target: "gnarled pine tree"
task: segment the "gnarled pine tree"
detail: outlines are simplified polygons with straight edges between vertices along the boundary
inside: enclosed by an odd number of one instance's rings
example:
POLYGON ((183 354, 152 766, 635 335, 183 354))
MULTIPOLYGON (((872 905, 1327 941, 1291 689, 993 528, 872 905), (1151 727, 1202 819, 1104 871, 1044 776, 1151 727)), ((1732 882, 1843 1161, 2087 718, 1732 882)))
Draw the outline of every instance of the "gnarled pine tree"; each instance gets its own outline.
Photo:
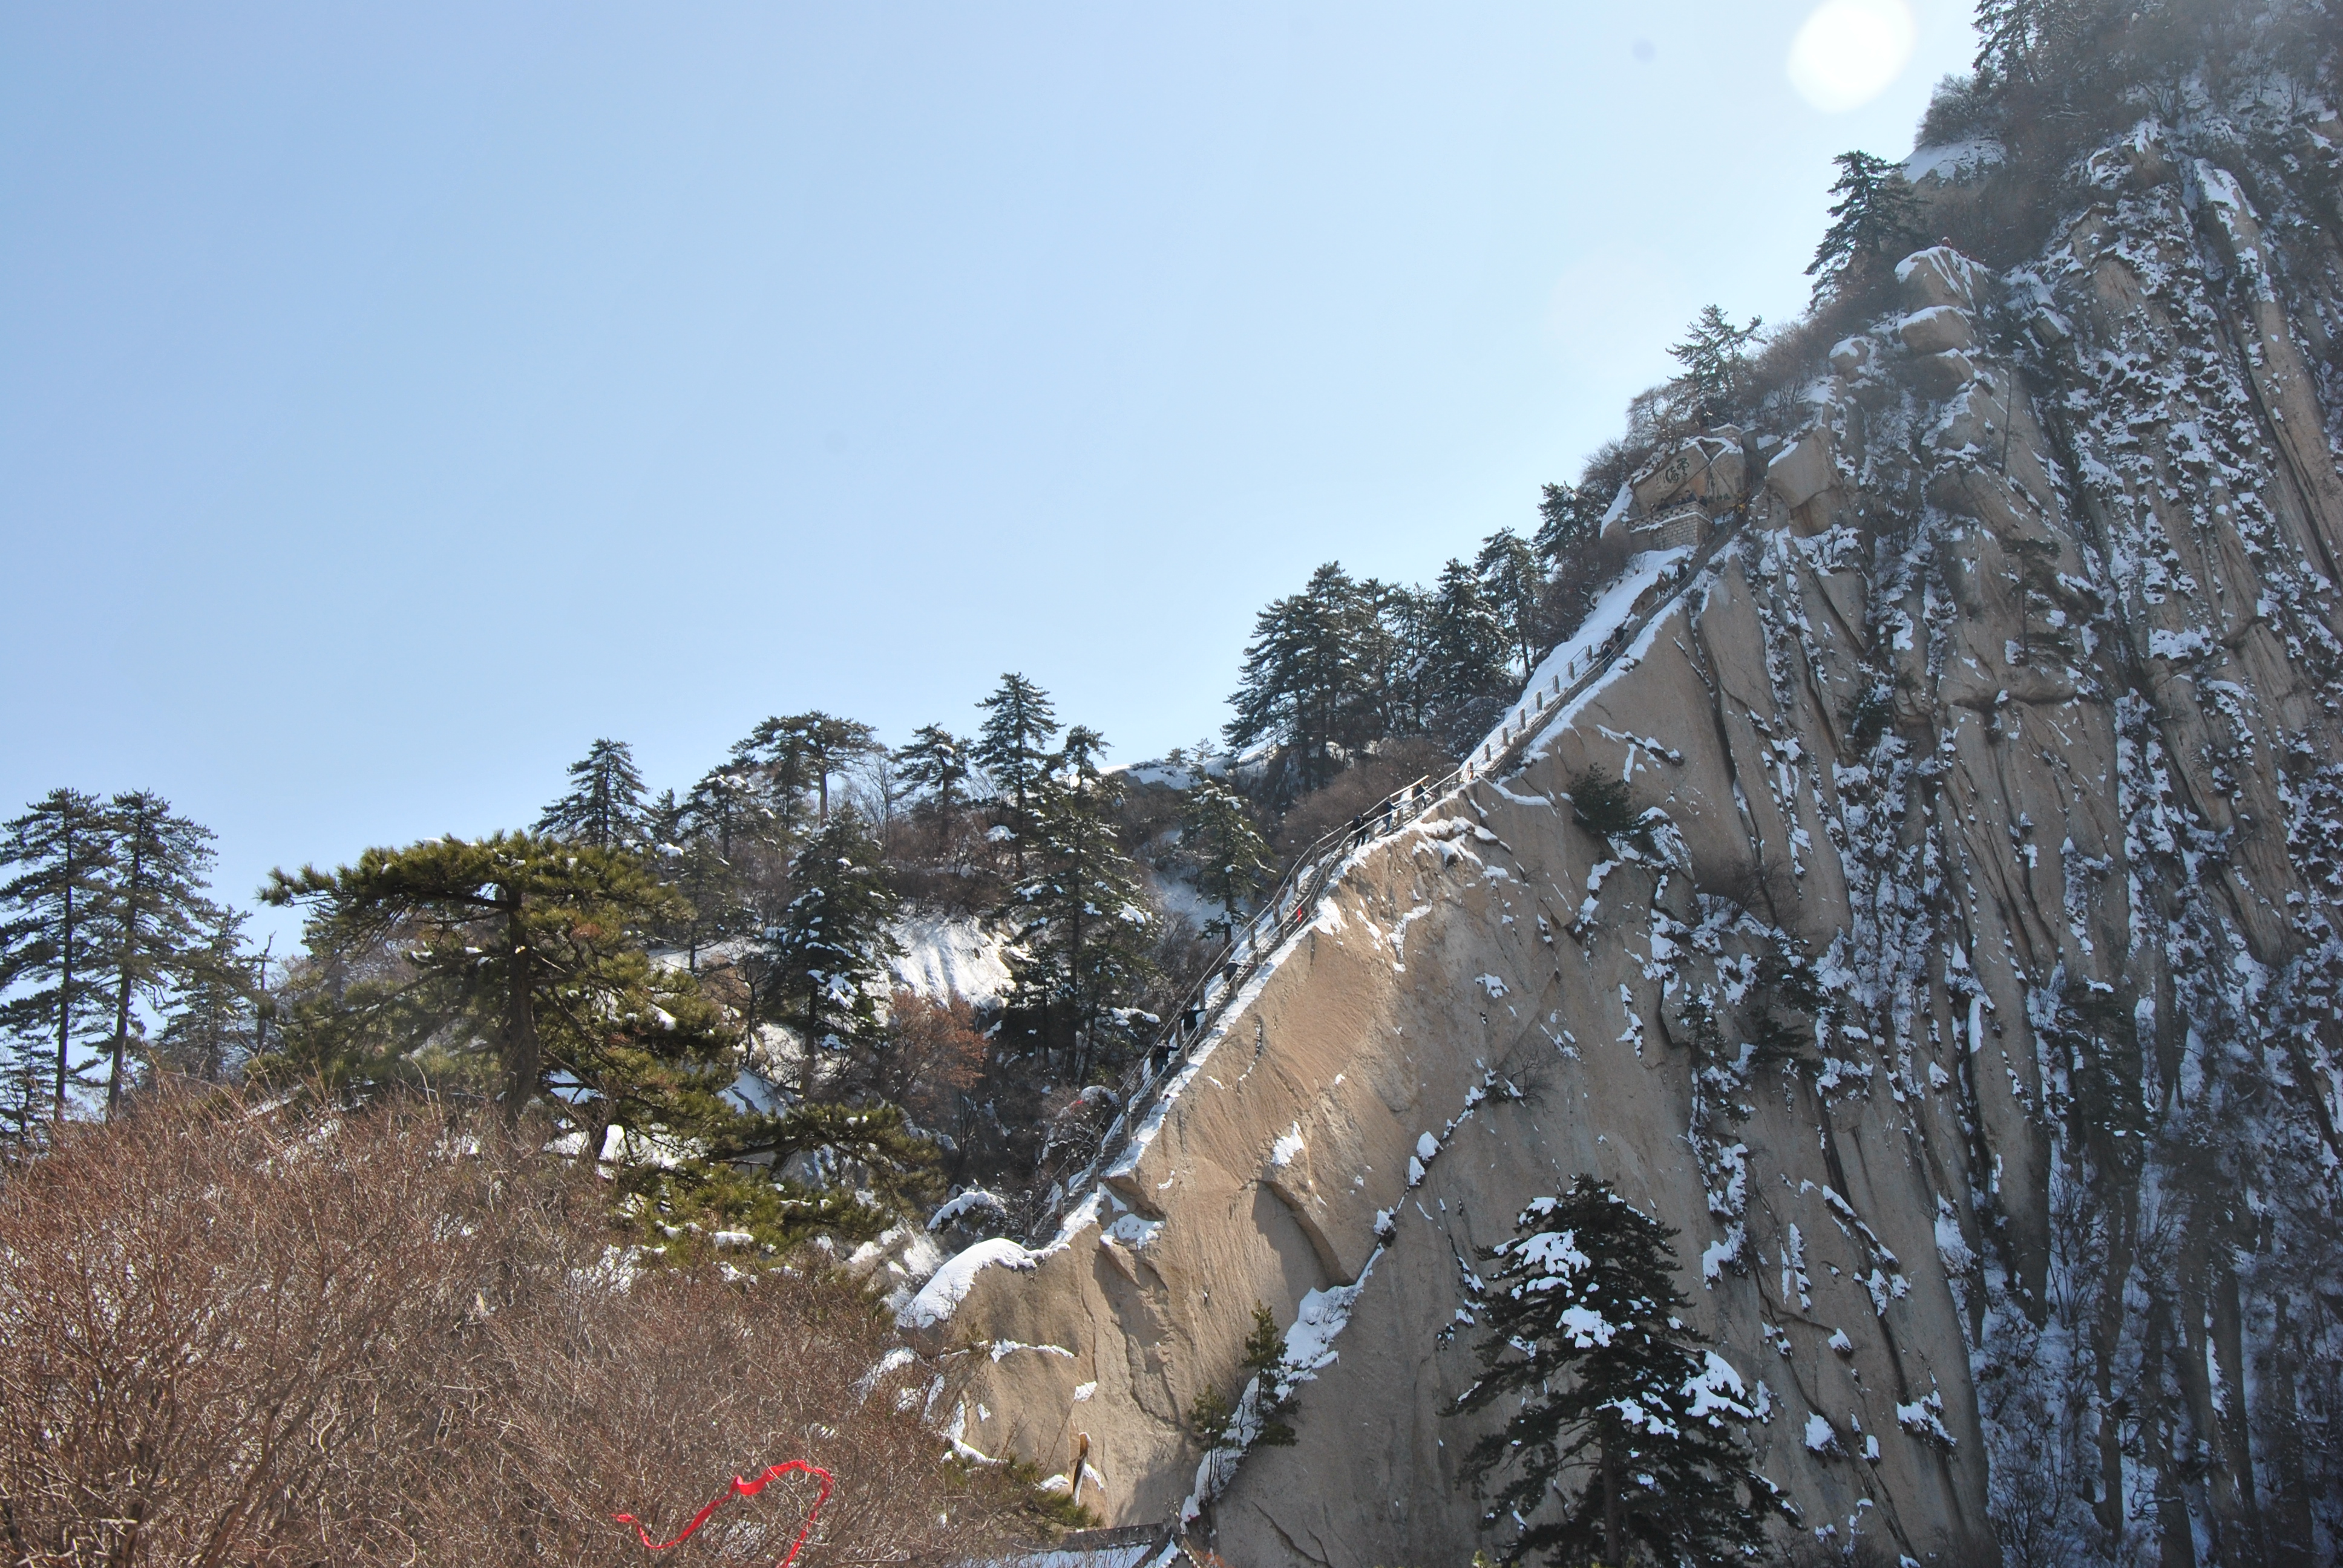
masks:
POLYGON ((1535 1198, 1517 1215, 1514 1236, 1481 1253, 1494 1268, 1480 1293, 1484 1333, 1477 1348, 1483 1373, 1458 1401, 1458 1410, 1480 1410, 1504 1400, 1513 1413, 1468 1449, 1464 1470, 1492 1503, 1484 1521, 1524 1520, 1501 1554, 1507 1564, 1539 1555, 1561 1568, 1596 1563, 1625 1568, 1638 1557, 1662 1566, 1735 1560, 1763 1543, 1759 1513, 1777 1493, 1755 1471, 1729 1423, 1753 1419, 1740 1378, 1679 1315, 1689 1305, 1674 1285, 1673 1231, 1628 1204, 1605 1182, 1582 1173, 1565 1196, 1535 1198))

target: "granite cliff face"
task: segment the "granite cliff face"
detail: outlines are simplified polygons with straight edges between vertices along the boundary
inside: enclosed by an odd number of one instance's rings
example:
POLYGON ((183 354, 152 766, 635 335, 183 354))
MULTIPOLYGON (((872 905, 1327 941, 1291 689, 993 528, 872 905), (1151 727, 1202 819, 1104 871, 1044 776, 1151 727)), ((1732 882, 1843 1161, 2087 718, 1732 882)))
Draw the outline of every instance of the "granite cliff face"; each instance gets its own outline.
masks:
POLYGON ((1471 1379, 1473 1250, 1503 1237, 1520 1203, 1594 1171, 1679 1231, 1686 1292, 1765 1410, 1746 1436, 1813 1530, 1928 1563, 2331 1561, 2343 1492, 2337 1043, 2343 1010, 2343 257, 2337 253, 2338 124, 2330 110, 2262 98, 2141 124, 2077 169, 2068 213, 2030 263, 1996 273, 1941 247, 1898 269, 1904 297, 1750 421, 1662 451, 1623 497, 1611 526, 1644 548, 1718 547, 1585 690, 1428 816, 1355 850, 1311 924, 1229 1010, 1048 1246, 988 1241, 945 1267, 905 1314, 945 1374, 932 1407, 965 1447, 1064 1471, 1087 1438, 1086 1500, 1116 1523, 1179 1519, 1232 1564, 1457 1563, 1491 1540, 1455 1461, 1478 1427, 1446 1412, 1471 1379), (1200 1391, 1231 1390, 1256 1301, 1275 1314, 1300 1390, 1292 1445, 1205 1454, 1183 1419, 1200 1391), (1624 778, 1654 829, 1644 849, 1587 830, 1565 794, 1587 768, 1624 778))

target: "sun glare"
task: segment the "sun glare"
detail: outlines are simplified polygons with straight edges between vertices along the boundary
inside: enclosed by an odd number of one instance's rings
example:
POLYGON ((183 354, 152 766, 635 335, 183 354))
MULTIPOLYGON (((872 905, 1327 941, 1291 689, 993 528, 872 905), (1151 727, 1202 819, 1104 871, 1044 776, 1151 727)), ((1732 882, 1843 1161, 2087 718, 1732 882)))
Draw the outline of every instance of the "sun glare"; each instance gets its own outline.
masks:
POLYGON ((1785 73, 1797 92, 1815 107, 1827 113, 1846 112, 1869 102, 1892 84, 1909 60, 1916 42, 1916 25, 1906 0, 1825 0, 1809 16, 1792 41, 1785 73))

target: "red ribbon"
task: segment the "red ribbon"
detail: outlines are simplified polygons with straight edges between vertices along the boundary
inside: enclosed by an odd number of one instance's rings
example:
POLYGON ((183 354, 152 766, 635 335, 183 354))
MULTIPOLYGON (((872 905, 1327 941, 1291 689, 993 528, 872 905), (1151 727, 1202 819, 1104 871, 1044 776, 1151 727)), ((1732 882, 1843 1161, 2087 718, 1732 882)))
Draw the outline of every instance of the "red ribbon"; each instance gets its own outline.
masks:
POLYGON ((620 1513, 612 1516, 616 1522, 633 1524, 645 1549, 656 1552, 668 1550, 685 1542, 705 1523, 721 1504, 732 1497, 755 1498, 769 1483, 789 1473, 802 1472, 819 1479, 820 1492, 788 1553, 776 1563, 775 1568, 789 1568, 799 1553, 832 1489, 833 1478, 829 1472, 808 1462, 793 1461, 769 1466, 753 1482, 736 1475, 729 1488, 709 1502, 679 1533, 667 1542, 654 1543, 641 1523, 633 1514, 620 1513))

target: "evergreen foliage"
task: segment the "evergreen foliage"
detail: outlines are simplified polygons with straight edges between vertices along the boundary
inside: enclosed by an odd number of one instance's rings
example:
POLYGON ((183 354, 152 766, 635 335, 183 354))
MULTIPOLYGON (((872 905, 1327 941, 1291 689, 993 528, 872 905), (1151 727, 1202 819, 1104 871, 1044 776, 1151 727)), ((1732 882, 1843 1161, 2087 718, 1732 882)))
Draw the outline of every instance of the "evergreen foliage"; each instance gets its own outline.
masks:
POLYGON ((1359 587, 1338 563, 1329 563, 1315 571, 1302 593, 1276 600, 1257 616, 1254 640, 1246 648, 1239 690, 1231 699, 1236 715, 1223 729, 1230 745, 1241 749, 1273 739, 1295 759, 1304 792, 1321 788, 1338 768, 1344 745, 1360 741, 1370 687, 1362 646, 1375 623, 1359 587))
POLYGON ((1706 305, 1687 330, 1684 340, 1670 347, 1670 353, 1684 368, 1677 381, 1685 417, 1700 427, 1717 425, 1740 417, 1749 391, 1748 349, 1763 327, 1762 317, 1753 317, 1745 327, 1735 327, 1718 306, 1706 305))
POLYGON ((160 1070, 206 1083, 234 1081, 263 1047, 268 1006, 266 957, 249 951, 243 933, 249 918, 244 911, 211 905, 209 922, 182 956, 175 1008, 148 1053, 152 1064, 160 1070))
POLYGON ((1490 729, 1519 686, 1507 669, 1509 636, 1500 617, 1489 602, 1481 576, 1453 558, 1444 567, 1423 613, 1423 706, 1429 732, 1453 754, 1473 746, 1490 729))
POLYGON ((751 930, 755 915, 743 898, 742 878, 738 868, 724 856, 719 840, 711 836, 689 836, 680 843, 664 845, 660 862, 662 878, 679 900, 677 913, 656 926, 662 940, 685 950, 687 969, 698 973, 701 950, 751 930))
POLYGON ((886 960, 900 949, 889 930, 900 906, 881 870, 881 851, 859 811, 844 806, 803 847, 790 867, 795 895, 763 943, 764 1012, 796 1031, 799 1050, 799 1094, 812 1099, 823 1060, 873 1044, 881 1027, 880 1006, 888 991, 886 960))
POLYGON ((1029 872, 1001 911, 1015 930, 1009 1011, 1026 1020, 1022 1032, 1049 1054, 1062 1054, 1075 1081, 1084 1081, 1103 1057, 1131 1043, 1132 1019, 1128 1015, 1151 970, 1147 942, 1151 919, 1134 867, 1117 839, 1114 813, 1122 785, 1117 777, 1100 773, 1093 759, 1104 742, 1079 726, 1031 798, 1033 822, 1029 872))
POLYGON ((69 1086, 76 1081, 75 1045, 100 1035, 104 1027, 105 912, 115 867, 115 833, 105 809, 96 796, 59 788, 6 824, 7 839, 0 865, 15 869, 16 875, 0 889, 0 906, 8 915, 0 934, 0 1025, 29 1050, 35 1040, 44 1041, 53 1053, 51 1120, 63 1121, 69 1086))
POLYGON ((534 829, 538 834, 605 850, 639 846, 651 837, 651 819, 644 799, 645 787, 628 746, 623 742, 598 738, 584 759, 568 768, 570 789, 543 811, 534 829))
POLYGON ((768 835, 785 839, 796 829, 805 815, 805 793, 809 785, 808 759, 794 732, 795 719, 769 715, 731 748, 728 771, 750 784, 758 814, 764 819, 768 835))
POLYGON ((1050 767, 1050 743, 1061 729, 1047 692, 1021 674, 1004 673, 995 691, 978 705, 987 712, 973 755, 984 769, 995 790, 1011 809, 1014 851, 1021 875, 1023 868, 1023 835, 1029 824, 1033 798, 1050 767))
POLYGON ((1571 777, 1565 795, 1572 804, 1574 819, 1590 831, 1606 839, 1624 839, 1649 851, 1650 839, 1625 781, 1591 767, 1571 777))
POLYGON ((768 717, 732 749, 736 769, 746 769, 762 781, 769 811, 784 824, 795 821, 802 813, 801 793, 809 788, 815 790, 818 825, 830 820, 831 799, 830 781, 857 761, 883 752, 871 725, 816 710, 783 717, 768 717))
POLYGON ((703 1141, 709 1158, 631 1164, 615 1176, 623 1205, 664 1215, 666 1224, 691 1218, 706 1231, 745 1231, 759 1242, 782 1251, 820 1234, 848 1241, 869 1240, 940 1197, 936 1146, 910 1127, 900 1107, 816 1101, 789 1107, 770 1116, 734 1116, 703 1141))
POLYGON ((630 1093, 630 1076, 659 1069, 640 1089, 671 1102, 661 1114, 669 1121, 717 1115, 707 1083, 721 1087, 726 1040, 689 974, 649 965, 639 942, 642 929, 678 914, 677 900, 632 855, 528 835, 500 833, 481 839, 434 839, 401 849, 372 849, 339 870, 273 871, 263 897, 276 907, 306 906, 309 949, 357 978, 313 994, 289 1025, 273 1068, 358 1088, 430 1072, 435 1064, 461 1075, 486 1051, 495 1061, 494 1091, 508 1121, 559 1070, 608 1101, 630 1093))
POLYGON ((1200 772, 1187 794, 1182 820, 1182 852, 1195 869, 1198 893, 1220 907, 1222 914, 1205 927, 1208 936, 1227 937, 1242 921, 1246 909, 1269 880, 1275 869, 1269 847, 1254 824, 1244 801, 1221 779, 1200 772))
POLYGON ((751 769, 739 765, 711 769, 696 783, 682 802, 679 826, 691 837, 713 839, 719 857, 728 864, 735 859, 737 849, 752 838, 760 838, 771 828, 775 816, 751 769))
POLYGON ((1554 1565, 1724 1563, 1752 1553, 1763 1543, 1761 1513, 1776 1496, 1727 1423, 1754 1420, 1739 1377, 1679 1315, 1690 1305, 1674 1285, 1673 1231, 1628 1204, 1605 1182, 1582 1173, 1565 1196, 1535 1198, 1517 1214, 1513 1236, 1480 1254, 1493 1267, 1481 1294, 1480 1376, 1457 1402, 1457 1410, 1510 1409, 1505 1423, 1468 1449, 1463 1470, 1491 1503, 1484 1523, 1518 1522, 1500 1557, 1508 1564, 1540 1555, 1554 1565))
POLYGON ((1516 685, 1528 679, 1545 647, 1541 610, 1544 582, 1534 546, 1511 529, 1501 529, 1484 540, 1473 566, 1486 607, 1513 667, 1505 674, 1516 685))
POLYGON ((1856 149, 1838 156, 1834 160, 1840 172, 1830 192, 1839 198, 1828 210, 1833 220, 1805 272, 1815 278, 1816 299, 1834 295, 1860 294, 1885 278, 1886 269, 1922 244, 1917 198, 1896 164, 1856 149))
POLYGON ((140 1001, 157 1006, 188 976, 206 926, 217 932, 222 916, 202 894, 213 856, 211 831, 186 818, 174 814, 167 800, 147 790, 113 796, 103 815, 104 829, 111 839, 112 871, 102 907, 114 1009, 106 1082, 106 1114, 117 1112, 126 1089, 126 1061, 140 1001))
POLYGON ((873 726, 815 710, 782 720, 784 736, 812 777, 818 793, 818 820, 826 826, 830 820, 830 779, 857 761, 884 753, 877 739, 873 726))
POLYGON ((973 759, 970 742, 938 725, 929 724, 914 731, 911 740, 895 753, 895 762, 902 781, 916 790, 924 791, 948 829, 971 776, 973 759))

